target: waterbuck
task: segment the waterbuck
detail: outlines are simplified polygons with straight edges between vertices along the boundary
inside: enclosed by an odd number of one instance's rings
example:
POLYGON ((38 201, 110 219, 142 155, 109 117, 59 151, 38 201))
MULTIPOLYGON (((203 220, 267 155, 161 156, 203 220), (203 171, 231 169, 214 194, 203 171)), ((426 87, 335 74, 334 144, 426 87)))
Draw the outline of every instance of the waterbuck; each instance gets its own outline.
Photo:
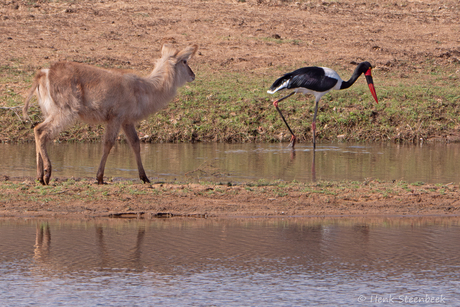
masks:
POLYGON ((90 123, 107 123, 103 143, 103 153, 96 177, 99 184, 103 184, 104 169, 108 155, 115 142, 121 126, 134 152, 140 178, 145 184, 150 182, 144 171, 140 154, 140 142, 135 129, 135 123, 151 114, 160 110, 175 96, 178 88, 195 79, 195 75, 186 62, 195 54, 198 47, 193 45, 179 51, 168 44, 164 44, 161 51, 161 58, 157 60, 153 71, 146 77, 140 77, 134 74, 116 70, 110 70, 79 63, 69 62, 57 62, 47 69, 42 69, 37 73, 23 109, 24 118, 26 118, 30 100, 34 94, 38 97, 38 101, 45 119, 34 127, 37 163, 37 179, 44 185, 48 185, 51 177, 52 167, 45 145, 67 126, 73 123, 78 119, 90 123))

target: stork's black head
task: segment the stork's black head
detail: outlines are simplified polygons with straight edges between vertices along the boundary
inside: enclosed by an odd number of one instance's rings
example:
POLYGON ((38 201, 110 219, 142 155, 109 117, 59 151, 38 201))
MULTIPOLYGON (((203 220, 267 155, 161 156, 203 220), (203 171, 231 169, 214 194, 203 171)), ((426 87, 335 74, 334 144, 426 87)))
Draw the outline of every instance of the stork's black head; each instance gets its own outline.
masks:
POLYGON ((364 73, 370 90, 372 95, 377 103, 378 103, 378 99, 375 90, 372 76, 371 69, 372 71, 372 66, 368 61, 359 63, 356 69, 356 72, 360 75, 364 73))
POLYGON ((362 62, 358 64, 357 69, 360 73, 360 74, 365 73, 370 69, 372 69, 373 68, 371 64, 369 62, 365 61, 366 62, 362 62))

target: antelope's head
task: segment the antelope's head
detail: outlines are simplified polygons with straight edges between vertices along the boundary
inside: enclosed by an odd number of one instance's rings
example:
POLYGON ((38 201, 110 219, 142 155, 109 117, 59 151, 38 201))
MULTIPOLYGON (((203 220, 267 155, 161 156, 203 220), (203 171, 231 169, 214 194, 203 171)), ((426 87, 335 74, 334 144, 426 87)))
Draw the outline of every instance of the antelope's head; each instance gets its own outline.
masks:
POLYGON ((168 44, 164 44, 162 48, 162 57, 169 56, 169 59, 174 66, 175 76, 175 80, 179 87, 183 85, 187 82, 191 82, 195 80, 195 75, 191 68, 189 67, 188 62, 193 56, 196 52, 199 46, 195 45, 189 46, 180 51, 178 51, 168 44))

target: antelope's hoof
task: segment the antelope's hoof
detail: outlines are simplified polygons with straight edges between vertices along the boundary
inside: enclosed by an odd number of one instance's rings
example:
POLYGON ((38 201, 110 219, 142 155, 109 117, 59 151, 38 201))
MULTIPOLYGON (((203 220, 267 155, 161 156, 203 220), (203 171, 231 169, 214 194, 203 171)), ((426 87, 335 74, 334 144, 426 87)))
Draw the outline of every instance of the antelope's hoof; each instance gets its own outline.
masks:
POLYGON ((140 180, 142 180, 144 184, 146 183, 150 183, 150 181, 147 176, 145 172, 146 171, 141 170, 143 171, 139 171, 139 176, 140 180))
POLYGON ((107 184, 103 181, 103 176, 97 176, 96 178, 98 186, 99 185, 107 184))
POLYGON ((45 173, 45 175, 43 179, 43 184, 45 185, 49 185, 50 179, 50 175, 45 173))

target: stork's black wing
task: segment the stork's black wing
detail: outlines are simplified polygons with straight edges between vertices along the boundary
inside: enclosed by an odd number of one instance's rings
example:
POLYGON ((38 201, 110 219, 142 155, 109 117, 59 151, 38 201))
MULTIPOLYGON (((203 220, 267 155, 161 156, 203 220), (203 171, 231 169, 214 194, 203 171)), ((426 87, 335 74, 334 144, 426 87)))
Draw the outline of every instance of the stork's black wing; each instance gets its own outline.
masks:
POLYGON ((304 67, 287 74, 282 77, 287 77, 288 74, 290 79, 289 84, 287 88, 304 88, 312 90, 318 92, 324 92, 329 90, 335 86, 338 80, 337 79, 326 76, 323 68, 317 67, 304 67))

